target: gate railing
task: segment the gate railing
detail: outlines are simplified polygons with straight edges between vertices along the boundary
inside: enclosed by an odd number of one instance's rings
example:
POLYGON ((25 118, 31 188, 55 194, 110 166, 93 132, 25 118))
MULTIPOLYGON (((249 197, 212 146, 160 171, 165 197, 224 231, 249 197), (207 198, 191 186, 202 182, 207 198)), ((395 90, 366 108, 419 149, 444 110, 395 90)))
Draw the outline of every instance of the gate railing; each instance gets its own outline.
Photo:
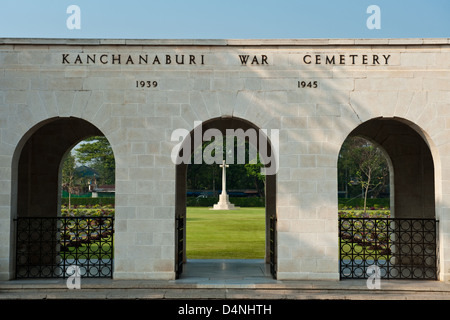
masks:
POLYGON ((90 278, 112 278, 113 264, 113 247, 114 217, 20 217, 15 219, 16 225, 16 278, 67 278, 73 274, 73 266, 77 266, 81 277, 90 278))
POLYGON ((184 256, 184 216, 180 216, 176 218, 176 276, 178 279, 183 270, 184 256))
POLYGON ((269 247, 270 251, 270 271, 273 277, 276 278, 276 245, 277 247, 276 240, 276 223, 277 221, 276 216, 272 215, 274 216, 270 216, 269 229, 270 227, 270 243, 269 247))
POLYGON ((380 278, 391 279, 413 279, 438 280, 438 249, 437 221, 433 219, 408 219, 386 218, 339 218, 339 227, 340 267, 340 279, 364 279, 371 276, 370 270, 377 266, 380 278))

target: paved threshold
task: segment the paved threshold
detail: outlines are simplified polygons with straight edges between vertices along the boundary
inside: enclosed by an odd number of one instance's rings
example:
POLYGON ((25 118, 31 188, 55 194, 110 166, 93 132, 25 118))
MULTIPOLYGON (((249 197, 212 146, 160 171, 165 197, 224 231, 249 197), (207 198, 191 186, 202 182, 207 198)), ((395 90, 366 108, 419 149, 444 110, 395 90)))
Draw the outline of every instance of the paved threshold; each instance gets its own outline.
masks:
POLYGON ((407 299, 434 300, 450 300, 450 284, 441 282, 396 280, 382 281, 380 289, 368 289, 364 280, 329 281, 280 281, 264 284, 260 283, 234 284, 217 282, 208 284, 180 283, 176 281, 128 280, 106 280, 82 279, 81 289, 67 289, 66 280, 20 280, 0 282, 0 299, 124 299, 218 299, 263 300, 300 299, 323 299, 344 300, 348 299, 363 300, 384 300, 388 299, 403 300, 407 299))
POLYGON ((81 283, 81 289, 68 289, 64 280, 56 283, 42 283, 27 281, 0 283, 0 299, 242 299, 268 299, 272 300, 289 299, 330 299, 344 300, 348 299, 365 300, 407 299, 434 300, 450 299, 449 283, 416 283, 401 281, 391 281, 382 283, 381 289, 367 289, 364 281, 345 281, 345 283, 328 281, 298 281, 280 282, 276 284, 268 285, 257 284, 251 285, 218 284, 204 285, 192 285, 155 281, 133 281, 125 280, 93 281, 86 279, 81 283))
POLYGON ((81 279, 80 289, 68 289, 66 279, 15 280, 0 282, 0 300, 43 299, 75 299, 104 300, 115 299, 168 300, 303 300, 417 300, 450 300, 450 282, 411 280, 381 280, 380 289, 369 289, 366 280, 325 281, 319 280, 282 281, 273 279, 267 267, 262 261, 254 260, 243 261, 205 260, 192 260, 185 264, 183 273, 180 279, 167 281, 151 280, 81 279))

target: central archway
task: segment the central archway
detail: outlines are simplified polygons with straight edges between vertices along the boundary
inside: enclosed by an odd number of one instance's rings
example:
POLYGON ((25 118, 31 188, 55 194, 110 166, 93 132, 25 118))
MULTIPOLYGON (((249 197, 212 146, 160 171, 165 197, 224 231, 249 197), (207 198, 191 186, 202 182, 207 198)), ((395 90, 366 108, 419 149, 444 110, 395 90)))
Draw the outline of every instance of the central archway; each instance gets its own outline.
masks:
MULTIPOLYGON (((184 140, 177 155, 178 157, 189 158, 198 147, 202 145, 204 133, 211 129, 225 137, 227 134, 227 130, 239 130, 248 138, 247 134, 251 132, 256 132, 256 141, 248 141, 254 143, 259 155, 266 166, 272 168, 276 166, 275 151, 267 135, 263 132, 255 125, 248 121, 234 117, 222 117, 212 119, 202 123, 191 131, 189 133, 184 140)), ((175 216, 177 228, 175 237, 176 241, 175 266, 177 278, 179 278, 183 271, 183 266, 186 262, 186 200, 187 188, 186 184, 188 164, 180 160, 176 166, 176 205, 175 216)), ((265 264, 270 266, 270 273, 276 278, 276 174, 273 170, 269 170, 266 176, 265 187, 265 255, 264 260, 265 264)))

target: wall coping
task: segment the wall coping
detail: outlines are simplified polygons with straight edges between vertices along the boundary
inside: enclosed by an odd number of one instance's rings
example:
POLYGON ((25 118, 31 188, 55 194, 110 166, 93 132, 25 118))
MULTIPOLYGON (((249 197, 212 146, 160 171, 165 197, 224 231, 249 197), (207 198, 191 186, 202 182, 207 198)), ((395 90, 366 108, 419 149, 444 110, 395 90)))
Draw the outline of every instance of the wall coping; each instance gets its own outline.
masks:
POLYGON ((450 38, 403 38, 381 39, 86 39, 56 38, 49 39, 43 38, 0 38, 0 45, 48 45, 99 46, 103 45, 132 46, 241 46, 315 46, 353 46, 357 45, 366 46, 406 46, 429 45, 450 45, 450 38))

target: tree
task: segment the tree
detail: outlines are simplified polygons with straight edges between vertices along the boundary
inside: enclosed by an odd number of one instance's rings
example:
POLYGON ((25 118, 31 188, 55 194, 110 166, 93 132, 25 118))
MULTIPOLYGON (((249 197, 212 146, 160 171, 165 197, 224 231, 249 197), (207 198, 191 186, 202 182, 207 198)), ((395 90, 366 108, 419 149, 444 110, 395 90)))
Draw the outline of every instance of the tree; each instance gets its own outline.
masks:
POLYGON ((367 198, 370 190, 374 193, 384 188, 388 184, 389 170, 386 158, 380 149, 365 139, 358 137, 351 137, 344 142, 340 153, 338 163, 340 186, 343 180, 348 184, 352 186, 359 185, 362 190, 362 196, 364 200, 364 213, 366 213, 367 202, 367 198))
POLYGON ((254 183, 254 186, 260 196, 265 194, 264 190, 265 186, 265 175, 261 174, 261 169, 263 166, 258 157, 258 162, 255 164, 251 164, 249 163, 244 165, 248 177, 252 178, 254 183))
POLYGON ((76 148, 75 153, 77 160, 82 164, 90 167, 99 173, 102 183, 107 184, 115 184, 115 161, 113 152, 111 146, 108 141, 104 136, 95 136, 85 140, 76 148))
POLYGON ((76 164, 75 157, 69 152, 63 163, 62 170, 62 188, 66 190, 68 190, 67 191, 69 195, 68 207, 69 213, 71 210, 71 194, 75 192, 74 191, 76 186, 75 184, 76 176, 75 168, 76 170, 76 164))
MULTIPOLYGON (((248 189, 253 188, 257 190, 260 196, 264 195, 265 176, 261 174, 261 167, 264 166, 260 163, 258 154, 255 163, 251 163, 253 159, 249 159, 251 153, 248 141, 239 141, 235 137, 234 146, 235 164, 231 164, 227 170, 227 189, 248 189), (237 164, 236 156, 238 153, 238 148, 245 148, 245 154, 246 164, 237 164)), ((194 164, 194 153, 191 156, 191 163, 188 167, 187 176, 187 188, 198 190, 219 190, 221 187, 221 174, 222 170, 217 166, 221 163, 208 164, 204 162, 201 164, 194 164)), ((206 148, 214 158, 216 149, 212 148, 214 142, 206 141, 193 152, 203 154, 206 148)), ((226 139, 222 139, 223 149, 220 159, 226 158, 227 153, 232 151, 226 149, 226 139)))

